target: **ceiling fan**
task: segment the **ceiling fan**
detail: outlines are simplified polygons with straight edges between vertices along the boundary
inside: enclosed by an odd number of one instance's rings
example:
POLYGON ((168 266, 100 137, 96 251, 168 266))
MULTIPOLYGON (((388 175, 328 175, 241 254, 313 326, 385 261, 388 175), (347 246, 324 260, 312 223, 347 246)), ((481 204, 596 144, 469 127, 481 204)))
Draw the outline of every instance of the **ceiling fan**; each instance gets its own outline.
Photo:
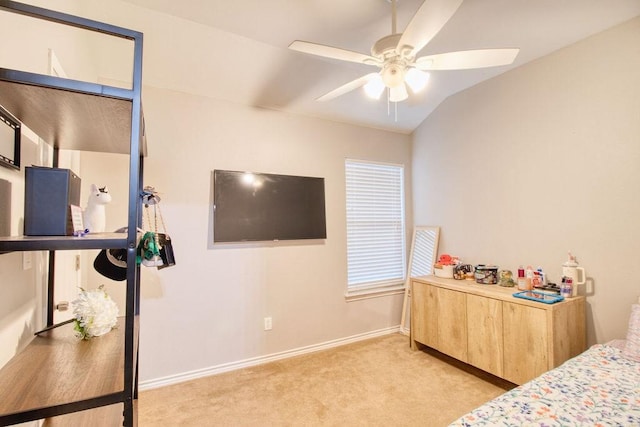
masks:
POLYGON ((461 51, 415 57, 435 36, 456 12, 464 0, 427 0, 422 4, 409 23, 403 33, 396 33, 396 0, 386 0, 391 2, 392 12, 392 34, 384 37, 375 42, 371 49, 371 55, 315 43, 297 40, 288 45, 290 49, 314 55, 379 67, 380 71, 367 74, 325 94, 316 100, 327 101, 363 86, 367 95, 378 100, 384 91, 388 88, 388 99, 392 102, 399 102, 408 98, 407 85, 415 94, 425 87, 429 78, 428 71, 472 69, 512 64, 519 51, 517 48, 487 49, 461 51))

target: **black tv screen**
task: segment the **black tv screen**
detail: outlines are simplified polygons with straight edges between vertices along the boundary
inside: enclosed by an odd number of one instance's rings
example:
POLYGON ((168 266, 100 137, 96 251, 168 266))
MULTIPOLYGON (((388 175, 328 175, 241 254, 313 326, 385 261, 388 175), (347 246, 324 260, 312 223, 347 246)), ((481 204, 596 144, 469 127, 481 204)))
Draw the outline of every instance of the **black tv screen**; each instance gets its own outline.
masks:
POLYGON ((214 225, 213 230, 214 242, 272 241, 279 240, 322 239, 326 237, 325 199, 323 178, 221 170, 214 170, 214 225))

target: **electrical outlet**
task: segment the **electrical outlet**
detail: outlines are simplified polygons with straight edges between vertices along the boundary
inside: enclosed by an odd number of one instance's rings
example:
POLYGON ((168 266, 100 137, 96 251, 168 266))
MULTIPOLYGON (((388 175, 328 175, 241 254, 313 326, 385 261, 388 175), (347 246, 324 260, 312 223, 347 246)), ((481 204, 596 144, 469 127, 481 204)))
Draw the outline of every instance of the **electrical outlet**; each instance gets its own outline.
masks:
POLYGON ((267 331, 272 329, 272 318, 270 317, 265 317, 264 320, 264 330, 267 331))
POLYGON ((75 270, 78 271, 81 269, 81 258, 79 254, 77 255, 75 255, 75 270))

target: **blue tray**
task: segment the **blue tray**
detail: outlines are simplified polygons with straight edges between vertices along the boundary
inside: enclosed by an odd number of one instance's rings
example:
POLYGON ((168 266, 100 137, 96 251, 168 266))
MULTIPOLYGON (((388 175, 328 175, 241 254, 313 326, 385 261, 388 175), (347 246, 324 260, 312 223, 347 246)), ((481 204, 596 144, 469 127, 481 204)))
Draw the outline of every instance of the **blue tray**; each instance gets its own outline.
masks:
POLYGON ((556 294, 551 294, 538 291, 522 291, 513 294, 514 297, 526 299, 543 303, 548 304, 552 304, 564 300, 564 297, 556 294))

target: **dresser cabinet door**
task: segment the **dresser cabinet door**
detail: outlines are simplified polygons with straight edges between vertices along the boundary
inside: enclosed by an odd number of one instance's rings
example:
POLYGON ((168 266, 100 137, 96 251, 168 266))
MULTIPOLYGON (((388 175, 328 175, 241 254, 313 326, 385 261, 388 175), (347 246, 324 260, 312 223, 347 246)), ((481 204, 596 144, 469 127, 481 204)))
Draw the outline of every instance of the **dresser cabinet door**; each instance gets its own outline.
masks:
POLYGON ((437 347, 437 326, 438 322, 437 307, 437 288, 420 282, 412 282, 411 311, 411 323, 410 327, 412 339, 418 342, 433 348, 437 347))
POLYGON ((504 301, 503 306, 504 352, 504 378, 516 384, 522 384, 540 375, 549 369, 548 353, 549 345, 546 310, 504 301))
POLYGON ((438 330, 437 344, 436 349, 444 353, 462 361, 467 363, 467 326, 466 293, 454 291, 441 288, 437 288, 438 322, 437 330, 438 330))
POLYGON ((468 355, 468 363, 490 373, 500 377, 503 377, 503 324, 502 301, 495 299, 469 294, 467 294, 467 303, 468 355))
POLYGON ((412 295, 412 317, 411 330, 412 340, 416 341, 462 361, 467 362, 467 338, 466 293, 453 291, 418 282, 413 282, 412 295))

